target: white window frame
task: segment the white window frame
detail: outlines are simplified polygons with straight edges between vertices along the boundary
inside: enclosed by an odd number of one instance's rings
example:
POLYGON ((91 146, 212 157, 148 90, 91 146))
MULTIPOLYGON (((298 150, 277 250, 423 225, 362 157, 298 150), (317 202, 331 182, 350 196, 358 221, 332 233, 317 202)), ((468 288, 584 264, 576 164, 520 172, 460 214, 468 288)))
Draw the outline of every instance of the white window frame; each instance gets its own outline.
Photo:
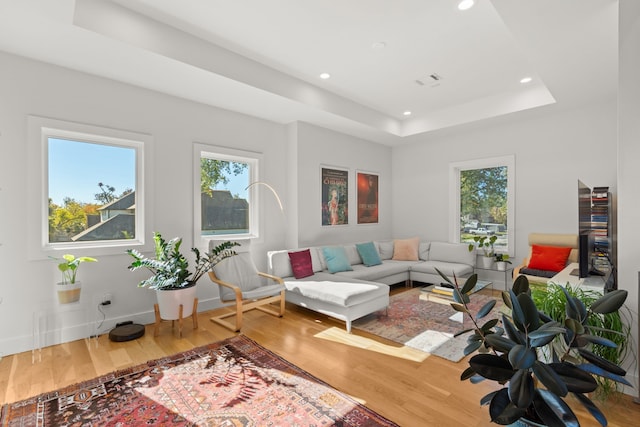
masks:
POLYGON ((451 242, 460 242, 460 171, 500 167, 507 166, 507 212, 507 246, 505 250, 500 250, 499 253, 507 253, 511 257, 515 256, 515 155, 505 156, 470 160, 450 163, 449 172, 450 194, 451 194, 449 211, 451 220, 449 237, 451 242))
POLYGON ((219 234, 209 236, 202 236, 201 231, 202 218, 201 211, 201 184, 200 161, 202 157, 233 162, 240 162, 249 164, 249 183, 260 182, 260 165, 263 159, 262 154, 254 152, 195 142, 193 148, 193 204, 194 208, 193 239, 194 245, 204 249, 208 249, 209 240, 231 240, 254 239, 260 240, 260 212, 261 203, 256 185, 248 189, 249 217, 249 233, 219 234))
POLYGON ((152 156, 151 149, 153 139, 151 135, 103 127, 34 116, 28 116, 29 160, 28 193, 29 252, 29 259, 43 259, 50 256, 57 257, 71 251, 82 252, 78 255, 91 256, 122 254, 124 248, 150 249, 149 243, 145 241, 146 229, 153 229, 152 218, 145 206, 151 206, 151 190, 148 185, 151 181, 151 169, 149 160, 152 156), (92 241, 62 242, 49 243, 48 231, 48 138, 53 138, 120 147, 133 148, 136 152, 135 157, 136 171, 135 184, 136 198, 135 239, 92 241))

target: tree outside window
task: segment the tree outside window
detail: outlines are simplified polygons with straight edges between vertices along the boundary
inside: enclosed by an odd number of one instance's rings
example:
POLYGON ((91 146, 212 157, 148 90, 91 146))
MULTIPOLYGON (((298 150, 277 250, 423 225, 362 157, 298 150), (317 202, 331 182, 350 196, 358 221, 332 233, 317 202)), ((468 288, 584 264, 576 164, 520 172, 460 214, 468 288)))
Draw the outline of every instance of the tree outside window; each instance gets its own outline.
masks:
POLYGON ((218 157, 214 154, 208 154, 200 158, 200 205, 201 216, 200 220, 201 236, 234 235, 249 234, 251 227, 251 210, 252 206, 247 189, 250 183, 251 163, 239 160, 229 160, 218 157))
POLYGON ((467 170, 460 171, 460 219, 461 241, 466 242, 473 241, 473 237, 480 234, 487 235, 494 235, 498 237, 494 246, 497 249, 507 247, 507 230, 508 226, 507 209, 507 166, 467 170))
POLYGON ((129 240, 136 237, 136 200, 135 196, 136 174, 136 149, 129 147, 48 136, 47 141, 48 165, 48 240, 49 244, 122 240, 129 240), (120 189, 116 191, 116 186, 103 183, 115 182, 120 189))
POLYGON ((495 251, 499 253, 508 253, 513 251, 514 245, 514 185, 515 163, 513 155, 504 157, 483 159, 454 163, 450 164, 451 190, 455 197, 451 200, 450 211, 452 215, 451 231, 452 241, 471 243, 475 236, 488 236, 495 235, 497 239, 494 245, 495 251))

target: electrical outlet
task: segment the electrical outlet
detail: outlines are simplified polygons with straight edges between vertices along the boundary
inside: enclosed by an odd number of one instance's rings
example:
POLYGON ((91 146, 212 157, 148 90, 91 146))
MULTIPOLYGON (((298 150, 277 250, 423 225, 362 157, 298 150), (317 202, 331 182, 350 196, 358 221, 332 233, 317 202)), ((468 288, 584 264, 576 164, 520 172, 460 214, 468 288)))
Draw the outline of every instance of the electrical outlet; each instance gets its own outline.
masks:
POLYGON ((108 305, 113 303, 113 298, 111 293, 106 293, 102 295, 101 304, 104 305, 108 305))

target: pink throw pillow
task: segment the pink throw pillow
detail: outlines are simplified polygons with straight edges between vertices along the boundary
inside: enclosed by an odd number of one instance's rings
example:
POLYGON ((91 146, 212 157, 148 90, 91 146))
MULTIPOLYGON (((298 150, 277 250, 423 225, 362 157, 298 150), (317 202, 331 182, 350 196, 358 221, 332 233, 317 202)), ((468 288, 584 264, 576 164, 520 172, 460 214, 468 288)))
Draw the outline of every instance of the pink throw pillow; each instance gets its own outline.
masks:
POLYGON ((419 260, 418 251, 420 242, 418 237, 407 239, 398 239, 394 240, 394 250, 392 260, 415 261, 419 260))
POLYGON ((312 266, 311 254, 309 249, 304 250, 296 252, 288 252, 293 272, 295 278, 298 279, 310 276, 314 274, 312 266))

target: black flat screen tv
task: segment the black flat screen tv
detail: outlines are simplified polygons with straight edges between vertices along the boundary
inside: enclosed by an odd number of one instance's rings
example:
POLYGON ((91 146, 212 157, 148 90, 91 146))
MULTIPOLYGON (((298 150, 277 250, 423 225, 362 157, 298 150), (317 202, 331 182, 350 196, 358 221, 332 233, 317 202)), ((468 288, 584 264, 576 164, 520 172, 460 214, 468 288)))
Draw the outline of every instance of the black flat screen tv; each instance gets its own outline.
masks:
POLYGON ((579 234, 579 277, 584 278, 590 276, 593 272, 591 268, 592 264, 591 262, 594 250, 594 238, 593 234, 589 230, 579 234))
POLYGON ((578 228, 579 246, 578 250, 579 272, 579 277, 584 278, 589 276, 591 269, 591 260, 594 249, 594 238, 591 227, 592 199, 592 193, 591 188, 586 185, 582 181, 578 180, 578 228))

